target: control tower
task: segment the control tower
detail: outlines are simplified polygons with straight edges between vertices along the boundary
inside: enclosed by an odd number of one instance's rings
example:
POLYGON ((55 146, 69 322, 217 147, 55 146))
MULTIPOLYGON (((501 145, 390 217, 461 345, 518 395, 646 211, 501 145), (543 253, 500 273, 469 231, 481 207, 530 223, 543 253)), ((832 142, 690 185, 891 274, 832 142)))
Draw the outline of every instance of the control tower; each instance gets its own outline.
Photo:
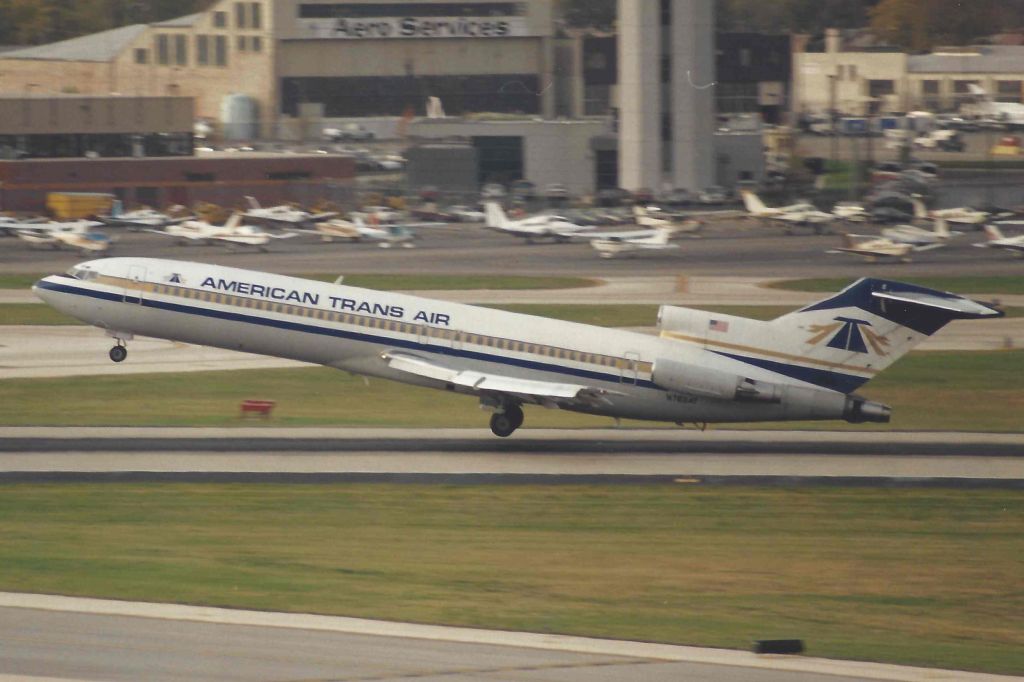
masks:
POLYGON ((714 26, 713 0, 618 0, 619 67, 618 84, 620 185, 627 189, 673 187, 699 190, 715 183, 715 158, 713 148, 715 124, 714 97, 715 77, 714 26))

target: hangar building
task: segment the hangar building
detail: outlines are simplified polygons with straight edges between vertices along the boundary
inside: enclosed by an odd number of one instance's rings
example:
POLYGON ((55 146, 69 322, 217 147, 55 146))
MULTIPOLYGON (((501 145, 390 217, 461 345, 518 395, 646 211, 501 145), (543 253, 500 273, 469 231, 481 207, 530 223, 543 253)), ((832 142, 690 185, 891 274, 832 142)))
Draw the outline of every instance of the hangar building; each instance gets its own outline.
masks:
POLYGON ((422 115, 427 97, 440 97, 447 113, 455 115, 481 111, 552 116, 553 108, 553 0, 440 2, 433 0, 386 2, 379 0, 220 0, 203 12, 160 23, 127 26, 53 44, 15 50, 0 54, 4 93, 50 94, 55 93, 195 97, 197 116, 239 125, 253 137, 285 137, 301 118, 422 115))

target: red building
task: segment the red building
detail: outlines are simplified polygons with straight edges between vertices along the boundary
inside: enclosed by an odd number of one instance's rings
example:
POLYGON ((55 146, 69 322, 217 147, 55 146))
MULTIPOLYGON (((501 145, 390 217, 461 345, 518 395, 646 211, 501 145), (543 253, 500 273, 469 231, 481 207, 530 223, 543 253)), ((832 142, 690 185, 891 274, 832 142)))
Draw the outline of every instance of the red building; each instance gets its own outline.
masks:
POLYGON ((190 205, 199 202, 208 202, 227 207, 241 206, 247 194, 267 205, 289 202, 312 206, 322 200, 343 201, 350 197, 355 173, 355 161, 348 157, 328 155, 296 155, 240 153, 230 155, 205 157, 28 159, 0 161, 0 211, 45 212, 47 194, 51 192, 102 192, 116 195, 128 207, 143 205, 160 208, 175 204, 190 205))

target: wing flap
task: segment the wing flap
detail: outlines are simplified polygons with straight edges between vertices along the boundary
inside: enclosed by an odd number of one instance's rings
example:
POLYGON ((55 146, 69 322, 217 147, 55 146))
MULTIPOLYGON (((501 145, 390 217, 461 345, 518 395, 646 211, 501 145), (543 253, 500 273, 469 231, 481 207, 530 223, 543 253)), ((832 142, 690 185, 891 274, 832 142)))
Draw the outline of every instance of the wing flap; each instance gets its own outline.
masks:
POLYGON ((386 351, 381 356, 392 369, 448 383, 482 393, 496 393, 511 396, 523 401, 557 407, 560 402, 576 402, 589 405, 604 402, 605 396, 614 392, 580 384, 553 382, 515 377, 499 374, 457 369, 443 366, 421 357, 405 353, 386 351))

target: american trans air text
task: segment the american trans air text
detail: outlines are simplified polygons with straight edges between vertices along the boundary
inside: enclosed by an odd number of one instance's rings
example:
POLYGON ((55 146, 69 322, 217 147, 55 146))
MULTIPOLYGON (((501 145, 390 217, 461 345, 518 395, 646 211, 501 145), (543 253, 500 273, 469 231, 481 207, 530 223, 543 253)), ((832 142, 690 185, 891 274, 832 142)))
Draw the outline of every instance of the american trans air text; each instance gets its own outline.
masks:
POLYGON ((328 296, 321 297, 318 293, 213 277, 207 277, 201 283, 202 287, 225 292, 265 298, 276 301, 290 302, 302 305, 321 306, 321 300, 332 309, 347 312, 360 313, 399 320, 408 320, 435 325, 450 326, 450 315, 422 310, 408 316, 404 306, 375 303, 346 297, 328 296))

